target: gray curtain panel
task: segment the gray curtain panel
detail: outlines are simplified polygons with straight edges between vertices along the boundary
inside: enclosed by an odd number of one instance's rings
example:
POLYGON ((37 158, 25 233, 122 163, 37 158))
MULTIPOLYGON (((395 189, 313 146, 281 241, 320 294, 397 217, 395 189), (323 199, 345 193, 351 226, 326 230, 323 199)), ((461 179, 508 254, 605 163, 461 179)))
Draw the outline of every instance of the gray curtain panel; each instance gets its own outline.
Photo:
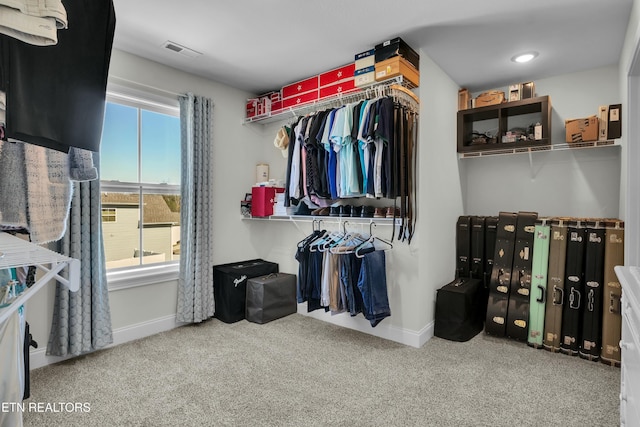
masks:
POLYGON ((213 254, 212 233, 212 119, 213 102, 209 99, 189 93, 180 97, 181 143, 181 222, 180 237, 181 247, 177 310, 177 320, 181 322, 198 323, 212 317, 214 313, 213 278, 212 265, 213 254))
POLYGON ((64 236, 59 242, 59 253, 81 260, 80 290, 71 293, 64 285, 57 283, 52 324, 46 355, 62 356, 77 355, 102 348, 113 343, 101 222, 101 201, 99 180, 85 182, 73 182, 74 186, 68 225, 64 236))

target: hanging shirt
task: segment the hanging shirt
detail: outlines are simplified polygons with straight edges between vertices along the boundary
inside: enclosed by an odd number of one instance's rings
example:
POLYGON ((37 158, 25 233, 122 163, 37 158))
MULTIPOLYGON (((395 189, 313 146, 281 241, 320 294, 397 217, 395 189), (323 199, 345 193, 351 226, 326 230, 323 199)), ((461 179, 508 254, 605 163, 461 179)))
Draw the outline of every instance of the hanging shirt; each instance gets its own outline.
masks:
POLYGON ((291 199, 299 200, 301 197, 300 186, 301 164, 301 151, 302 139, 301 135, 302 131, 302 127, 304 120, 300 120, 293 130, 295 136, 294 143, 294 147, 291 162, 291 168, 289 190, 289 195, 291 199))
POLYGON ((331 199, 338 199, 336 180, 336 161, 335 152, 332 147, 332 143, 330 139, 330 135, 334 124, 335 115, 337 110, 332 110, 329 114, 322 139, 322 144, 325 150, 328 154, 327 159, 327 180, 331 199))

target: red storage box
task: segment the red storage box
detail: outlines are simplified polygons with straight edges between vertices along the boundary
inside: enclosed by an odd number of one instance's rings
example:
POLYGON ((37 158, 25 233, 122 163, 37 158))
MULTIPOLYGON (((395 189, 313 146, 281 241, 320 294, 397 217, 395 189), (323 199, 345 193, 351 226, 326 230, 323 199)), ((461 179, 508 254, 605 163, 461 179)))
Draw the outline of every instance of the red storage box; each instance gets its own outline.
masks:
POLYGON ((320 88, 320 99, 335 95, 342 93, 347 93, 352 92, 356 89, 355 82, 354 78, 352 76, 351 79, 338 83, 328 86, 320 88))
POLYGON ((352 79, 354 75, 355 67, 355 63, 351 63, 346 65, 320 74, 319 79, 319 85, 321 88, 325 86, 332 85, 343 80, 348 79, 352 79))
POLYGON ((313 91, 317 91, 319 86, 318 81, 318 76, 316 76, 294 83, 283 87, 281 92, 282 94, 282 98, 285 99, 298 96, 307 92, 313 91))
POLYGON ((276 195, 276 187, 252 187, 252 193, 251 214, 255 217, 264 217, 273 215, 274 204, 276 200, 275 193, 276 195))
POLYGON ((282 104, 282 108, 296 107, 304 104, 318 100, 318 91, 317 89, 310 92, 303 93, 299 95, 288 98, 283 99, 282 104))

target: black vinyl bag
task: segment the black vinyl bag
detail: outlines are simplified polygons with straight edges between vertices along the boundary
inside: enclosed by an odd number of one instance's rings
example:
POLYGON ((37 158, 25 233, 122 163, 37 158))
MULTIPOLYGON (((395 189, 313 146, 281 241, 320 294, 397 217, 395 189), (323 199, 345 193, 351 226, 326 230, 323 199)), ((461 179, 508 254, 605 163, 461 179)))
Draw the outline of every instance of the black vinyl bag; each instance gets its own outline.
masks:
POLYGON ((464 342, 469 340, 483 330, 483 315, 484 287, 481 279, 459 278, 437 290, 435 318, 434 335, 438 337, 454 341, 464 342))

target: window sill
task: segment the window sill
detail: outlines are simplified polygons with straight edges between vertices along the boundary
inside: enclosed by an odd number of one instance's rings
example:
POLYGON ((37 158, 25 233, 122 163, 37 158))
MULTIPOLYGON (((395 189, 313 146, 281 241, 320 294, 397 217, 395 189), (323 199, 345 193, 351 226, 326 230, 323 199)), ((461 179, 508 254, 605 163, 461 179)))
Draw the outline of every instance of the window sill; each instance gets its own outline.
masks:
POLYGON ((163 282, 178 280, 179 274, 179 262, 173 262, 173 263, 158 265, 137 267, 117 270, 107 272, 107 281, 109 291, 114 291, 131 288, 150 285, 163 282))

